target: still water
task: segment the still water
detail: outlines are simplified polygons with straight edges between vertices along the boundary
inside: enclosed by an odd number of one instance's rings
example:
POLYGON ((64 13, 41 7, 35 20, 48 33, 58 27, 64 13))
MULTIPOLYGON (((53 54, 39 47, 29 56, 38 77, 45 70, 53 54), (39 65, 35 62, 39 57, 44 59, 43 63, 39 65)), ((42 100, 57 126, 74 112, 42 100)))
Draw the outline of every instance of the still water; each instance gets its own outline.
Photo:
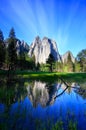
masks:
MULTIPOLYGON (((57 81, 53 83, 38 81, 30 81, 28 80, 26 81, 22 80, 24 81, 14 83, 6 86, 5 84, 1 85, 0 90, 0 130, 48 130, 52 130, 54 125, 56 124, 59 120, 62 126, 62 130, 71 130, 68 125, 75 125, 77 129, 78 130, 86 130, 86 83, 79 83, 81 84, 76 83, 64 83, 66 82, 62 80, 57 81), (71 87, 67 88, 67 84, 71 87)), ((56 129, 54 130, 58 130, 60 129, 56 129)))

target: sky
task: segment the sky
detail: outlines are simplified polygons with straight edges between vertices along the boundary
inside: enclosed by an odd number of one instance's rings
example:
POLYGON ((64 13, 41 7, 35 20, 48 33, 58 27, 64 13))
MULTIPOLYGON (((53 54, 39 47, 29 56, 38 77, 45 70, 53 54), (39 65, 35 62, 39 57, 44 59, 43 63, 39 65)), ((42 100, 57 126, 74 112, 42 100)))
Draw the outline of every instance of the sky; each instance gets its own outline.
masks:
POLYGON ((64 54, 66 51, 70 50, 73 54, 75 57, 82 49, 86 49, 86 0, 0 0, 0 28, 3 32, 4 38, 7 38, 9 34, 10 29, 13 27, 15 30, 16 37, 20 39, 20 40, 24 40, 26 42, 30 45, 36 36, 40 36, 41 39, 46 36, 47 37, 52 39, 56 41, 58 49, 60 54, 64 54))

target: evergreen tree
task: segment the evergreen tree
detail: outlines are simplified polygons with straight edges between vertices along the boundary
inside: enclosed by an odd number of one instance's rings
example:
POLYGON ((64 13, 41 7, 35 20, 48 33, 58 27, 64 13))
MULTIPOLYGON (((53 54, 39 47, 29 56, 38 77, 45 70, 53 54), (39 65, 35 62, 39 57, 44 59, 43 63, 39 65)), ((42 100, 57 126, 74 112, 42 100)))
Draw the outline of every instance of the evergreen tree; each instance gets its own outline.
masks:
POLYGON ((10 40, 17 38, 16 37, 15 32, 13 26, 10 31, 9 36, 10 40))
POLYGON ((63 63, 61 62, 56 61, 55 64, 55 71, 62 72, 63 70, 63 63))
POLYGON ((36 66, 36 71, 39 71, 40 70, 40 66, 39 61, 36 66))
POLYGON ((76 59, 75 64, 75 72, 80 72, 81 70, 80 64, 76 59))
POLYGON ((79 52, 76 58, 77 61, 80 65, 81 71, 86 72, 86 49, 84 49, 80 52, 79 52))
POLYGON ((0 69, 2 67, 4 62, 5 62, 5 49, 4 38, 3 33, 0 29, 0 69))
POLYGON ((1 44, 4 40, 3 32, 0 30, 0 42, 1 44))
POLYGON ((19 43, 21 44, 20 45, 19 58, 19 67, 22 69, 20 70, 25 69, 26 59, 25 52, 23 47, 24 45, 24 41, 23 41, 19 43))
POLYGON ((15 69, 17 61, 17 57, 16 48, 16 41, 15 32, 13 28, 10 30, 8 42, 8 49, 7 47, 8 55, 8 59, 9 69, 12 69, 10 70, 15 69))
POLYGON ((71 56, 69 52, 67 61, 67 65, 68 73, 69 71, 72 72, 74 71, 74 65, 71 59, 71 56))
POLYGON ((55 60, 53 55, 51 53, 48 58, 47 62, 49 65, 50 70, 52 73, 53 69, 53 64, 55 60))
POLYGON ((35 56, 34 54, 31 58, 30 63, 31 67, 29 67, 33 70, 37 69, 36 68, 35 60, 35 56))

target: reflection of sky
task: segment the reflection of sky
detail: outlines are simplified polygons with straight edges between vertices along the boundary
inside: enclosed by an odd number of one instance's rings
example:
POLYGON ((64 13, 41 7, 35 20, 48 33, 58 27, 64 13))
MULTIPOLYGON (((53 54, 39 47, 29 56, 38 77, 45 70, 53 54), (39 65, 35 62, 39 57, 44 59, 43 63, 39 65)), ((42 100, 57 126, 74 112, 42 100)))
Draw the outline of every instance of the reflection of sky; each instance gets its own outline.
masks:
POLYGON ((71 50, 74 54, 75 56, 81 49, 85 48, 86 40, 86 1, 84 0, 0 0, 0 28, 3 30, 5 37, 9 37, 8 36, 9 31, 12 26, 15 28, 16 34, 18 38, 23 39, 30 44, 33 40, 36 35, 40 35, 42 39, 45 36, 55 39, 59 47, 60 53, 62 54, 68 50, 71 50))
MULTIPOLYGON (((20 104, 16 103, 11 106, 11 111, 12 117, 11 117, 12 119, 14 114, 15 116, 15 113, 19 110, 17 109, 21 110, 18 112, 23 113, 24 110, 26 115, 25 118, 27 122, 29 115, 32 119, 36 119, 39 118, 37 119, 47 120, 49 118, 53 120, 54 121, 55 121, 59 118, 62 117, 64 121, 65 119, 65 115, 69 112, 73 114, 74 114, 74 115, 78 121, 81 129, 85 127, 85 125, 84 125, 86 120, 84 119, 85 117, 83 116, 86 111, 86 106, 85 102, 86 100, 82 100, 84 99, 79 95, 76 93, 72 91, 70 94, 66 92, 62 95, 57 98, 56 98, 55 102, 51 105, 44 107, 42 107, 39 103, 38 106, 35 108, 33 107, 31 102, 30 101, 28 97, 25 98, 24 101, 20 102, 20 104)), ((60 89, 59 88, 59 93, 60 93, 64 90, 60 89)))
MULTIPOLYGON (((35 81, 34 86, 30 88, 29 88, 30 86, 27 87, 27 92, 28 94, 22 101, 13 103, 10 107, 9 110, 10 110, 9 114, 8 123, 12 125, 16 124, 16 126, 15 128, 19 129, 20 125, 22 129, 26 127, 29 129, 30 126, 31 130, 34 130, 34 121, 35 119, 39 119, 42 120, 42 123, 45 123, 50 120, 52 124, 58 120, 56 119, 62 118, 64 122, 65 120, 66 122, 66 118, 68 115, 69 112, 69 119, 73 119, 75 117, 75 120, 77 120, 79 124, 79 125, 77 126, 81 128, 78 130, 84 130, 86 126, 85 127, 86 119, 86 99, 84 99, 78 94, 73 91, 73 89, 72 88, 69 94, 67 90, 62 94, 62 95, 58 97, 54 100, 51 99, 57 95, 55 94, 59 95, 65 89, 65 85, 63 83, 62 86, 58 83, 59 84, 51 85, 51 86, 47 88, 46 83, 38 82, 40 81, 35 81), (45 105, 41 104, 41 102, 38 97, 35 100, 34 98, 36 98, 33 93, 34 93, 37 95, 38 92, 38 95, 40 90, 40 98, 46 98, 46 95, 50 97, 45 100, 47 101, 45 105), (30 101, 29 95, 31 95, 32 93, 33 100, 30 101), (38 104, 34 107, 34 101, 36 100, 38 104), (48 103, 47 99, 51 100, 48 103), (42 95, 46 94, 45 96, 45 97, 42 95), (32 91, 33 89, 35 91, 32 91), (40 102, 38 103, 39 100, 40 102), (51 103, 52 100, 52 105, 51 103), (32 88, 32 90, 30 89, 32 88), (50 91, 49 89, 50 87, 50 91), (45 92, 46 90, 46 93, 45 92), (73 116, 74 114, 74 117, 73 116)), ((0 114, 4 112, 5 106, 2 104, 0 104, 0 114)))
POLYGON ((4 104, 0 104, 0 114, 4 112, 5 106, 4 104))

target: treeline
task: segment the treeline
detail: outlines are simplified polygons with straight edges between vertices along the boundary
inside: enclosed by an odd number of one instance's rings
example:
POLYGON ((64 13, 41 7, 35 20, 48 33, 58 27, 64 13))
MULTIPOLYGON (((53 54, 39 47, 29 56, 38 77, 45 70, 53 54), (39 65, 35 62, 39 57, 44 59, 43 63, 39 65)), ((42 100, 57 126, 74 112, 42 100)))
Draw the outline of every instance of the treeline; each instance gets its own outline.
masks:
POLYGON ((86 72, 86 49, 82 50, 78 53, 76 57, 75 62, 72 62, 72 60, 70 54, 68 56, 67 61, 63 63, 64 62, 59 62, 54 60, 54 57, 50 54, 48 59, 47 60, 46 64, 35 64, 35 56, 31 57, 28 56, 29 47, 24 47, 27 46, 28 46, 28 44, 24 44, 24 41, 21 41, 16 37, 14 28, 10 28, 12 29, 10 30, 8 38, 5 41, 4 38, 3 33, 0 29, 0 69, 9 70, 14 70, 18 69, 22 70, 39 71, 43 71, 60 72, 86 72))
POLYGON ((10 30, 8 38, 5 41, 4 38, 3 33, 0 29, 0 69, 11 70, 22 69, 20 70, 27 69, 34 70, 35 66, 35 61, 34 57, 30 58, 27 54, 28 54, 28 49, 26 49, 30 47, 28 47, 28 43, 27 45, 24 41, 20 41, 16 36, 15 33, 14 28, 10 28, 12 29, 10 30))
POLYGON ((84 50, 80 50, 82 51, 78 53, 75 59, 75 62, 72 61, 70 53, 68 54, 67 61, 64 61, 64 63, 62 62, 54 61, 54 57, 50 54, 48 59, 47 62, 49 64, 44 65, 40 65, 42 66, 41 69, 45 69, 44 68, 46 69, 47 65, 49 67, 47 68, 49 71, 58 72, 86 72, 86 49, 82 49, 84 50))

